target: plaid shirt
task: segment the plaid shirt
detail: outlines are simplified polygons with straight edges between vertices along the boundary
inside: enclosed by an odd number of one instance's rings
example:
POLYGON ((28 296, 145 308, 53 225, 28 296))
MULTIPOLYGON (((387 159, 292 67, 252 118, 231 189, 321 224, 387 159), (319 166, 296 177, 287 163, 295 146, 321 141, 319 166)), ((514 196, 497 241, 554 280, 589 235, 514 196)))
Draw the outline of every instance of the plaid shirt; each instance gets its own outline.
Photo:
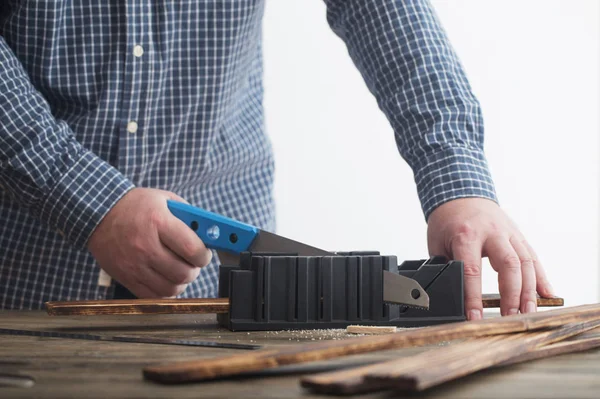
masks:
MULTIPOLYGON (((264 5, 262 0, 152 1, 41 1, 7 0, 0 7, 0 308, 41 308, 46 300, 111 299, 115 288, 98 286, 99 269, 85 244, 107 211, 132 187, 150 187, 173 191, 197 206, 273 231, 275 225, 272 191, 274 163, 270 144, 264 130, 261 43, 261 23, 264 5)), ((474 97, 459 62, 427 1, 326 0, 328 24, 347 46, 349 54, 391 124, 401 155, 413 169, 425 218, 439 204, 458 197, 475 196, 497 199, 483 152, 483 125, 479 105, 474 97)), ((209 297, 217 295, 217 257, 186 290, 182 297, 209 297)))

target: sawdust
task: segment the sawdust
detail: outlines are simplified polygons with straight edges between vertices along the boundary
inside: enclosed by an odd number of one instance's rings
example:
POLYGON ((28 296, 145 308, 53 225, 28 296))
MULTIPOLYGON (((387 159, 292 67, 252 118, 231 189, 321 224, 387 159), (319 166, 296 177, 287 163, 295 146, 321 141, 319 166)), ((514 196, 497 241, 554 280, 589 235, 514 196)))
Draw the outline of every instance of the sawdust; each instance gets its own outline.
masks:
MULTIPOLYGON (((364 336, 368 336, 373 334, 353 333, 348 333, 344 327, 339 329, 315 329, 293 330, 256 331, 246 332, 246 342, 255 343, 263 340, 276 341, 294 342, 340 340, 364 336)), ((404 330, 414 329, 412 328, 397 328, 398 333, 404 330)), ((238 339, 235 341, 240 342, 245 340, 238 339)), ((221 335, 215 338, 222 339, 221 335)))
MULTIPOLYGON (((351 333, 347 333, 347 329, 311 329, 309 330, 292 330, 270 331, 266 331, 264 337, 262 338, 269 339, 277 338, 276 335, 281 335, 289 341, 293 341, 297 342, 308 341, 335 340, 341 340, 349 338, 352 338, 369 335, 371 334, 351 333)), ((402 328, 398 328, 398 331, 406 330, 402 328)))

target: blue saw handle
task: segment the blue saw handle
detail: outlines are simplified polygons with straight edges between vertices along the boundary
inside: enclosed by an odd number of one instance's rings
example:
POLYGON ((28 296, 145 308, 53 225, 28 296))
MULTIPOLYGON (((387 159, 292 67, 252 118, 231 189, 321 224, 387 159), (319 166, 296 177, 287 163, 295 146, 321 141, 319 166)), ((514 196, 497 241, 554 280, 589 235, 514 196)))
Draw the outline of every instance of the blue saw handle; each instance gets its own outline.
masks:
POLYGON ((195 232, 204 243, 207 248, 226 251, 238 254, 248 250, 251 244, 260 231, 255 227, 184 203, 172 200, 167 200, 167 205, 172 214, 182 221, 195 232))

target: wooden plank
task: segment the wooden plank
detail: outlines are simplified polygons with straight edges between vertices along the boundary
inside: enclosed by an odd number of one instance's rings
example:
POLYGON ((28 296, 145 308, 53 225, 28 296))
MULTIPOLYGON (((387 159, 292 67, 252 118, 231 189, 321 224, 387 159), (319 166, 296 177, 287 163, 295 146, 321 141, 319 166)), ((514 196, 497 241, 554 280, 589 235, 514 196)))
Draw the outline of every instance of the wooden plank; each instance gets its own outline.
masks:
MULTIPOLYGON (((377 371, 381 365, 386 365, 391 362, 381 362, 366 366, 319 374, 303 377, 300 381, 302 387, 306 388, 312 392, 322 394, 348 395, 361 394, 387 389, 389 384, 371 380, 365 380, 364 376, 373 371, 377 371)), ((498 336, 487 336, 473 339, 463 344, 452 345, 445 348, 445 352, 440 353, 440 356, 433 360, 434 363, 449 361, 448 356, 460 351, 478 351, 498 340, 498 336)), ((403 357, 402 361, 411 363, 419 367, 424 367, 417 356, 410 356, 408 357, 403 357)), ((431 358, 426 361, 432 362, 431 358)), ((527 333, 517 333, 517 335, 527 333)))
POLYGON ((111 315, 168 314, 176 314, 195 313, 199 314, 208 313, 227 313, 229 310, 229 302, 228 298, 218 298, 206 299, 146 299, 124 300, 100 300, 78 301, 66 301, 46 302, 46 307, 48 314, 53 316, 82 315, 88 316, 93 315, 111 315))
MULTIPOLYGON (((227 313, 229 309, 229 298, 193 298, 191 299, 146 299, 124 300, 100 300, 78 301, 62 301, 46 302, 46 307, 48 314, 53 316, 82 315, 91 316, 95 315, 126 314, 150 314, 215 313, 227 313)), ((500 307, 500 296, 496 294, 483 294, 483 308, 495 308, 500 307)), ((537 298, 538 306, 563 306, 564 302, 562 298, 537 298)))
POLYGON ((393 326, 371 326, 355 325, 351 325, 346 328, 346 332, 352 334, 386 334, 393 333, 397 332, 397 327, 393 326))
POLYGON ((446 324, 412 330, 405 330, 399 333, 386 335, 359 337, 341 341, 320 342, 304 345, 296 345, 281 349, 265 349, 246 354, 208 360, 188 361, 147 367, 142 371, 145 378, 163 383, 176 383, 205 380, 240 374, 246 372, 253 372, 284 365, 323 360, 347 355, 413 346, 419 346, 460 339, 507 333, 530 331, 543 328, 556 327, 569 323, 600 319, 600 304, 580 306, 556 309, 528 314, 520 314, 491 319, 446 324))
POLYGON ((574 323, 548 331, 508 334, 477 338, 460 343, 437 348, 408 357, 356 368, 308 376, 301 379, 301 385, 315 392, 346 395, 372 392, 393 387, 412 391, 425 389, 437 384, 469 374, 515 357, 515 353, 524 353, 541 345, 550 344, 598 327, 600 320, 587 323, 574 323))
MULTIPOLYGON (((564 299, 559 297, 547 298, 537 296, 537 307, 551 307, 564 306, 564 299)), ((483 294, 482 297, 483 308, 500 308, 500 294, 483 294)))

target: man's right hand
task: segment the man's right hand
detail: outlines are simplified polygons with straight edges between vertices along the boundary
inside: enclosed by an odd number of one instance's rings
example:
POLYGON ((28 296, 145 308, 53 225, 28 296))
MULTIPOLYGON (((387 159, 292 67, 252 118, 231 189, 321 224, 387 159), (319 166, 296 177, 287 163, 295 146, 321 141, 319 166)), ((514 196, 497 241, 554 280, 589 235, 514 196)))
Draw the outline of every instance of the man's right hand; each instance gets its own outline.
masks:
POLYGON ((184 223, 173 215, 167 207, 167 199, 187 202, 171 192, 161 190, 144 188, 135 188, 120 199, 98 226, 90 238, 88 248, 102 269, 140 298, 173 297, 183 292, 188 284, 196 279, 201 267, 208 265, 212 258, 212 252, 206 248, 198 236, 184 223))

